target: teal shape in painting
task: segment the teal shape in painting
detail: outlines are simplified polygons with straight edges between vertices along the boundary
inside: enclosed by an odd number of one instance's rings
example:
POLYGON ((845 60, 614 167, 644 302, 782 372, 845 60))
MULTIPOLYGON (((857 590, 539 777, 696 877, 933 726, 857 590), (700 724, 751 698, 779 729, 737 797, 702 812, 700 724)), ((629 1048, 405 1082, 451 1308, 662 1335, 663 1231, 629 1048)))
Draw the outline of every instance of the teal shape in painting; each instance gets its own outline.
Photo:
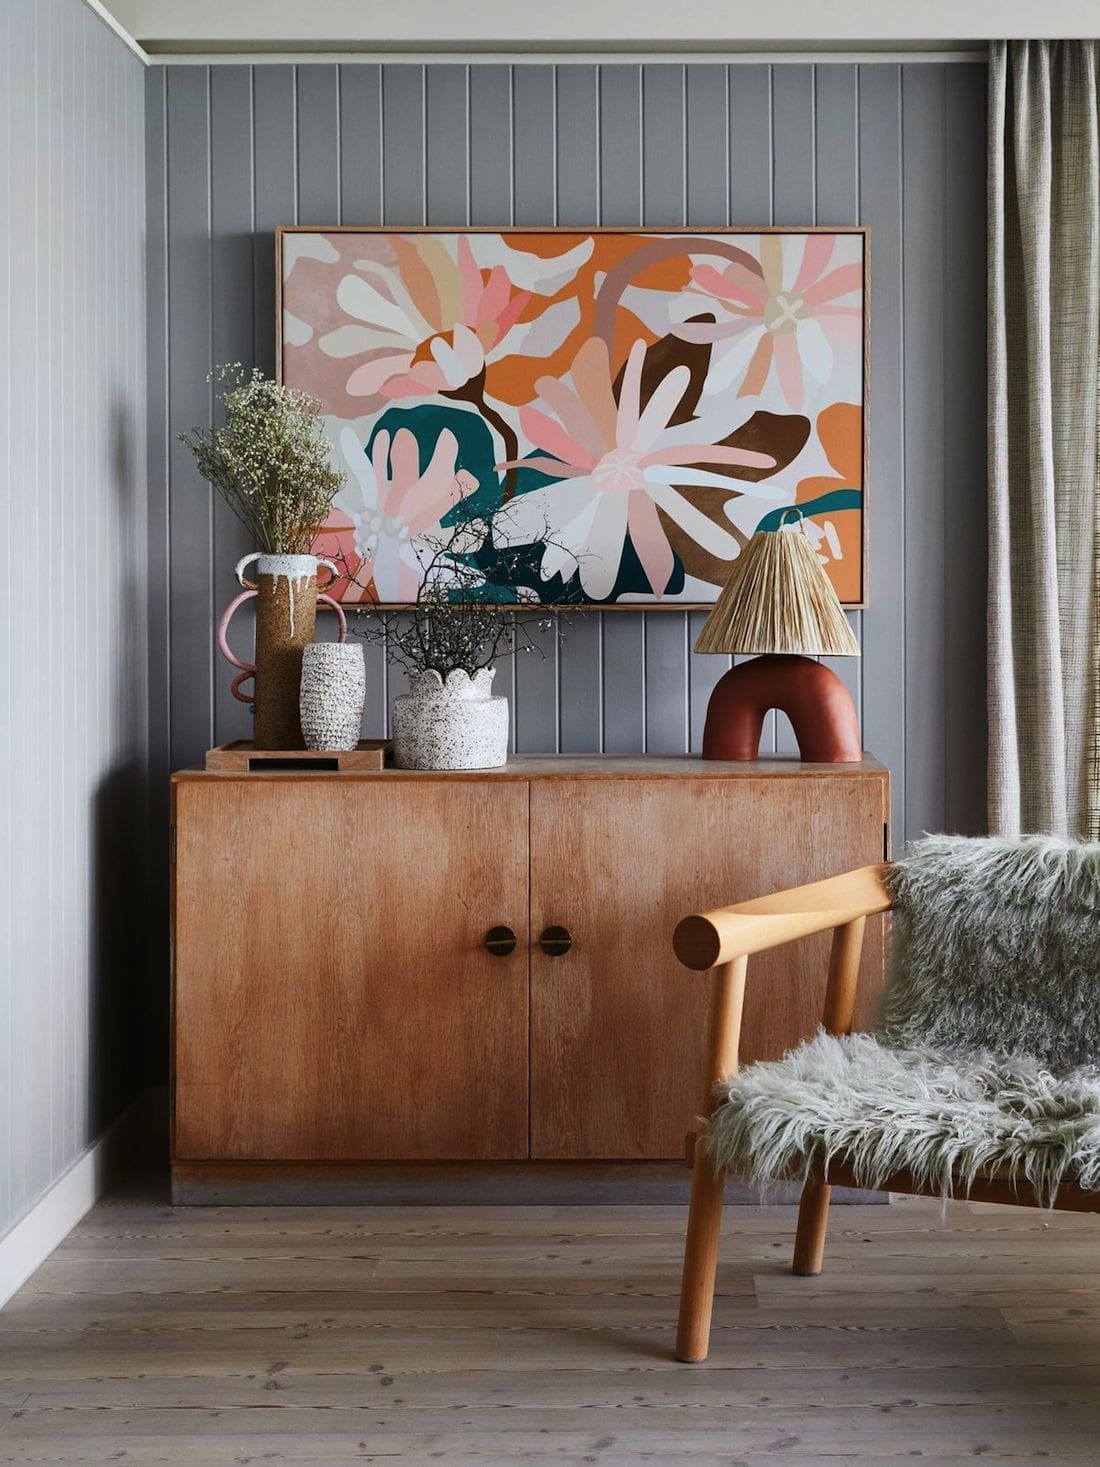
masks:
MULTIPOLYGON (((495 469, 496 456, 491 432, 481 416, 455 407, 427 403, 408 408, 392 407, 383 413, 373 428, 365 450, 369 458, 378 433, 384 430, 393 438, 400 429, 407 429, 417 441, 420 474, 427 469, 439 437, 445 428, 451 432, 458 444, 456 470, 465 470, 477 480, 478 489, 466 498, 463 514, 488 514, 500 501, 500 481, 495 469)), ((453 513, 447 518, 453 524, 457 516, 453 513)))
POLYGON ((775 531, 779 529, 784 515, 795 509, 804 517, 813 517, 845 510, 860 508, 863 498, 862 489, 845 488, 828 492, 814 499, 792 505, 788 504, 770 511, 761 518, 756 527, 757 531, 775 531))

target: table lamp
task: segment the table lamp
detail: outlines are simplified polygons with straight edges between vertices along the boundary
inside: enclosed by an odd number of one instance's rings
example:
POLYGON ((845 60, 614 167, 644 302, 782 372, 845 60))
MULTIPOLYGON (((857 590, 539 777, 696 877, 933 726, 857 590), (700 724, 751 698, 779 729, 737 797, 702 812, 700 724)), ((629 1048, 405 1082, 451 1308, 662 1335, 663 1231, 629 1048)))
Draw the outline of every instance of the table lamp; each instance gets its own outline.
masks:
POLYGON ((695 652, 750 655, 754 658, 727 671, 716 684, 709 701, 704 730, 703 758, 746 761, 757 758, 765 715, 772 708, 785 712, 792 724, 802 759, 811 763, 860 762, 862 754, 858 720, 850 693, 836 674, 811 656, 860 656, 860 649, 834 590, 801 523, 801 511, 789 507, 776 530, 757 531, 741 553, 696 642, 695 652), (797 524, 786 526, 787 515, 797 516, 797 524))

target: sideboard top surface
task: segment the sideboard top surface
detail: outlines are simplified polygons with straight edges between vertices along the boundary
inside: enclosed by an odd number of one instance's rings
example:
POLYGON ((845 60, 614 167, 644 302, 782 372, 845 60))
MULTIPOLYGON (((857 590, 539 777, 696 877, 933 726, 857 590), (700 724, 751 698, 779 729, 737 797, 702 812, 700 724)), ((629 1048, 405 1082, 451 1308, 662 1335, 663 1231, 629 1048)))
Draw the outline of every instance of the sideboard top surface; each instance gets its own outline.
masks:
POLYGON ((295 769, 259 769, 251 771, 183 770, 172 774, 173 782, 241 780, 247 781, 332 779, 346 781, 439 780, 649 779, 812 778, 838 779, 874 776, 885 780, 888 770, 869 754, 859 763, 805 763, 795 758, 776 757, 743 762, 706 760, 694 756, 598 755, 527 755, 516 757, 499 769, 451 771, 421 771, 388 767, 380 771, 343 771, 295 769))

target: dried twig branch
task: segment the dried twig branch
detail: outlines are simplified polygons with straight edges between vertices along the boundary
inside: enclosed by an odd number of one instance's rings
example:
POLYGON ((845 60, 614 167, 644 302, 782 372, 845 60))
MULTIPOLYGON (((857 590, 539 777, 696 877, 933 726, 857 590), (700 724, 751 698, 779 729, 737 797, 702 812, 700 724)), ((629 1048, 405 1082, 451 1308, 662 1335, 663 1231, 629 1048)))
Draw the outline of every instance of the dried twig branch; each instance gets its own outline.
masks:
POLYGON ((535 633, 547 630, 558 618, 547 613, 536 600, 505 605, 483 599, 484 573, 474 560, 479 549, 488 541, 503 559, 553 545, 548 533, 511 551, 495 543, 493 532, 508 516, 506 504, 488 514, 472 514, 435 535, 423 536, 415 547, 422 574, 416 603, 408 612, 375 612, 366 626, 354 628, 356 634, 385 647, 389 659, 411 673, 432 669, 443 675, 460 668, 471 674, 505 656, 534 651, 544 655, 535 633))

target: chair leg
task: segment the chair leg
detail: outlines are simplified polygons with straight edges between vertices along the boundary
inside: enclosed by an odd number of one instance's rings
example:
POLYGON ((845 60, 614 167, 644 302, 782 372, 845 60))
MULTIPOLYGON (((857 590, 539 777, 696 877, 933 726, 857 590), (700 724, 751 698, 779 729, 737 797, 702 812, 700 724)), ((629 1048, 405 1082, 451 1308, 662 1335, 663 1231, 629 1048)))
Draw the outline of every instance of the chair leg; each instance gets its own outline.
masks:
POLYGON ((717 1171, 702 1145, 697 1145, 694 1153, 692 1186, 682 1282, 676 1350, 677 1360, 691 1363, 704 1361, 708 1353, 722 1212, 725 1189, 725 1174, 717 1171))
POLYGON ((812 1276, 819 1274, 822 1267, 828 1220, 831 1187, 816 1173, 806 1180, 801 1194, 792 1267, 792 1272, 797 1275, 812 1276))

